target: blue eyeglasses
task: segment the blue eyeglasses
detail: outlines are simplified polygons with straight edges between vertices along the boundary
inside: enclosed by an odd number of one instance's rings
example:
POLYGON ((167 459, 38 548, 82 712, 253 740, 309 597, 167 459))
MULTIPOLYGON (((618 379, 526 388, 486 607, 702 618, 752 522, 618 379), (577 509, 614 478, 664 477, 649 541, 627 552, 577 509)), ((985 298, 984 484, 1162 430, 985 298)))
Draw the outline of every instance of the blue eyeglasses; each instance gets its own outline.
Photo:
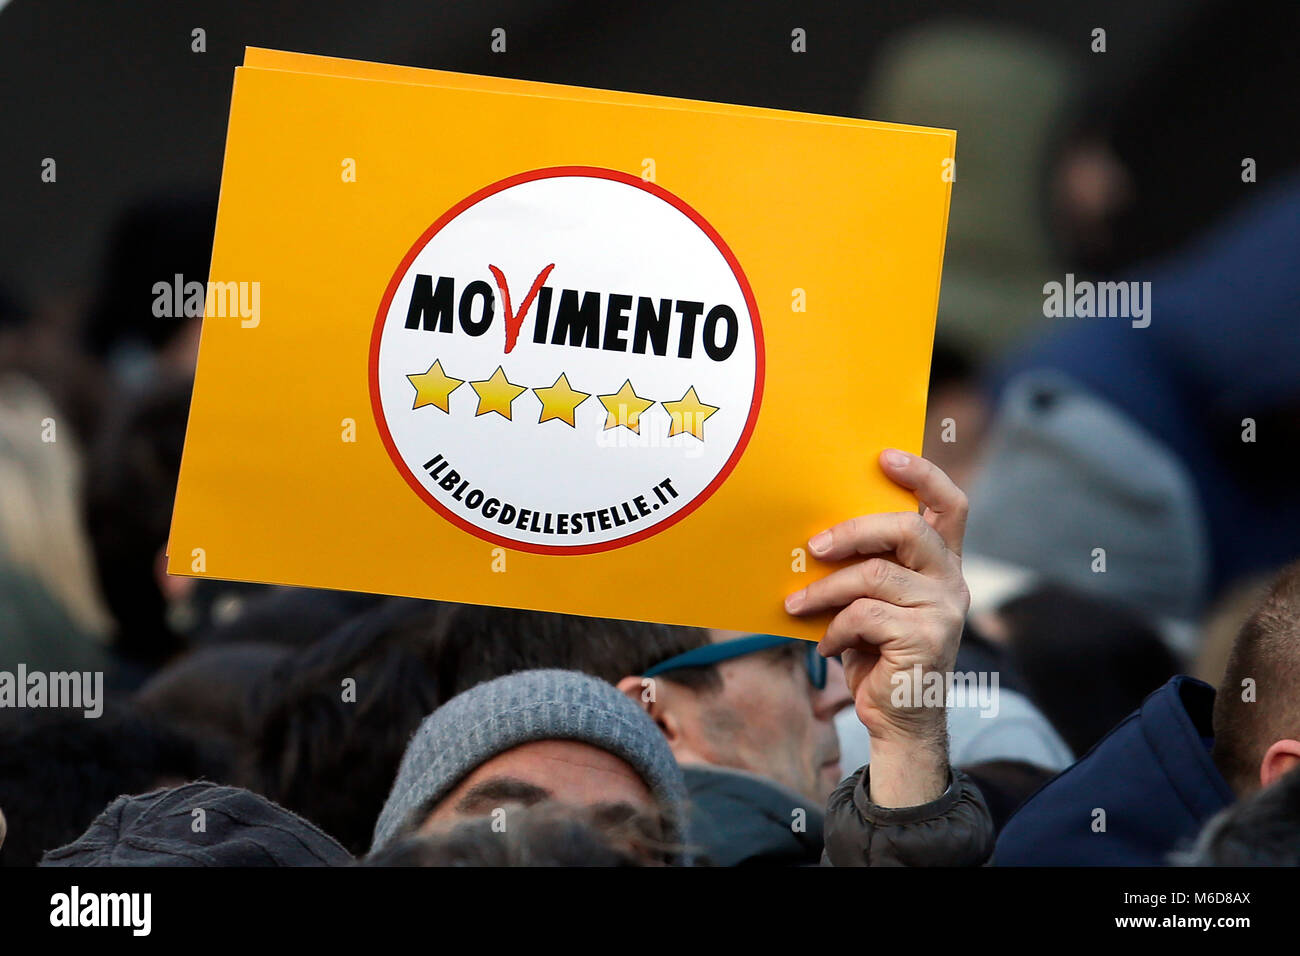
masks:
POLYGON ((818 653, 815 644, 791 638, 767 634, 757 634, 708 644, 674 656, 648 669, 642 676, 653 677, 674 670, 712 665, 746 655, 795 643, 806 644, 804 663, 810 683, 817 690, 825 689, 827 681, 827 660, 818 653))

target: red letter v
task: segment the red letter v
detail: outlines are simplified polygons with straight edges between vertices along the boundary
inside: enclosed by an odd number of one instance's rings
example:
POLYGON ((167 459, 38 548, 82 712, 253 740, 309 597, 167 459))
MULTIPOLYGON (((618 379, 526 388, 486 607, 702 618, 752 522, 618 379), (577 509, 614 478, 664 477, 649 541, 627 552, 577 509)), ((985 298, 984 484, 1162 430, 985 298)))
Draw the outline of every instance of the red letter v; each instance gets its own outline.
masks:
POLYGON ((537 276, 517 313, 512 313, 510 297, 506 280, 502 272, 494 265, 488 265, 493 274, 504 301, 506 339, 504 352, 508 354, 514 348, 523 319, 528 312, 538 292, 555 266, 553 262, 544 268, 537 276))

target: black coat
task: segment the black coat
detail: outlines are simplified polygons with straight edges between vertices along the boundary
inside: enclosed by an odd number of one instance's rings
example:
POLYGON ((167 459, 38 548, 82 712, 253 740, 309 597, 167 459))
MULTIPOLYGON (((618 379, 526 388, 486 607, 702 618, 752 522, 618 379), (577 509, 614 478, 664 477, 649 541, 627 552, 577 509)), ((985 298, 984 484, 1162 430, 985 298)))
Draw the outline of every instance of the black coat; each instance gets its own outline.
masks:
POLYGON ((730 769, 695 765, 683 768, 690 801, 689 838, 697 863, 723 866, 766 865, 976 866, 985 863, 993 851, 994 833, 991 817, 980 792, 968 776, 954 769, 947 791, 933 802, 912 808, 884 809, 866 799, 866 767, 849 776, 833 793, 824 812, 798 794, 760 776, 730 769))
POLYGON ((821 863, 830 866, 980 866, 987 862, 994 848, 994 829, 990 813, 980 792, 969 776, 955 769, 950 770, 949 786, 941 796, 927 804, 903 808, 883 808, 869 801, 869 766, 862 768, 840 784, 828 801, 825 826, 825 851, 821 863))

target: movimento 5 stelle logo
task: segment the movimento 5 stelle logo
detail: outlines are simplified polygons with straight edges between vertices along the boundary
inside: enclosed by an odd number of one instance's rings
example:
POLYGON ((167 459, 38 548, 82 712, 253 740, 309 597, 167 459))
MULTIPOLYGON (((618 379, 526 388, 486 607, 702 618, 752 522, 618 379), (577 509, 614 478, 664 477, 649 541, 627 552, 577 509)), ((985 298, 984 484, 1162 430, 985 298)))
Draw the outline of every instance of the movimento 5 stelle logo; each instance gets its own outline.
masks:
POLYGON ((740 264, 717 232, 701 215, 672 193, 628 174, 594 167, 559 167, 522 173, 481 189, 446 212, 415 243, 392 276, 376 318, 369 359, 370 392, 376 422, 391 459, 416 494, 450 522, 490 542, 539 553, 592 553, 640 541, 678 521, 704 502, 735 467, 756 424, 763 390, 763 338, 755 299, 740 264))

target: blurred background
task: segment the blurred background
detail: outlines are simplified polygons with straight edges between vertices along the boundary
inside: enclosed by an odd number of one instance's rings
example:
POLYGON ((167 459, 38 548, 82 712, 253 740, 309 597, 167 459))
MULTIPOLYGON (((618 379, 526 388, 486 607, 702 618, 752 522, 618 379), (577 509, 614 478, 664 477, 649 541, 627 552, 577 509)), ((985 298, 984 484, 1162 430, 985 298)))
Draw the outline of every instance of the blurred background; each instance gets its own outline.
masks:
MULTIPOLYGON (((1125 255, 1155 251, 1211 220, 1236 198, 1233 177, 1204 177, 1204 170, 1236 167, 1245 148, 1273 178, 1295 161, 1297 132, 1281 111, 1294 91, 1295 3, 1219 3, 1202 0, 1097 0, 1048 4, 1025 0, 899 0, 870 3, 662 0, 653 4, 516 0, 461 2, 398 0, 360 5, 339 0, 202 0, 87 3, 70 0, 10 0, 0 12, 0 103, 4 104, 5 148, 0 154, 5 216, 0 275, 30 297, 67 293, 94 283, 111 223, 128 202, 165 187, 217 190, 233 72, 248 45, 536 80, 842 115, 861 115, 864 86, 893 46, 911 30, 953 19, 999 32, 1014 47, 1016 36, 1054 46, 1062 65, 1073 67, 1092 122, 1107 134, 1132 178, 1133 195, 1151 215, 1131 215, 1125 255), (39 162, 48 155, 59 161, 58 189, 41 189, 39 162), (1106 54, 1090 54, 1092 28, 1107 29, 1106 54), (807 30, 807 54, 791 55, 791 30, 807 30), (507 29, 507 53, 490 52, 490 30, 507 29), (205 29, 207 53, 191 53, 191 29, 205 29)), ((961 83, 952 83, 948 95, 962 97, 961 83)))

